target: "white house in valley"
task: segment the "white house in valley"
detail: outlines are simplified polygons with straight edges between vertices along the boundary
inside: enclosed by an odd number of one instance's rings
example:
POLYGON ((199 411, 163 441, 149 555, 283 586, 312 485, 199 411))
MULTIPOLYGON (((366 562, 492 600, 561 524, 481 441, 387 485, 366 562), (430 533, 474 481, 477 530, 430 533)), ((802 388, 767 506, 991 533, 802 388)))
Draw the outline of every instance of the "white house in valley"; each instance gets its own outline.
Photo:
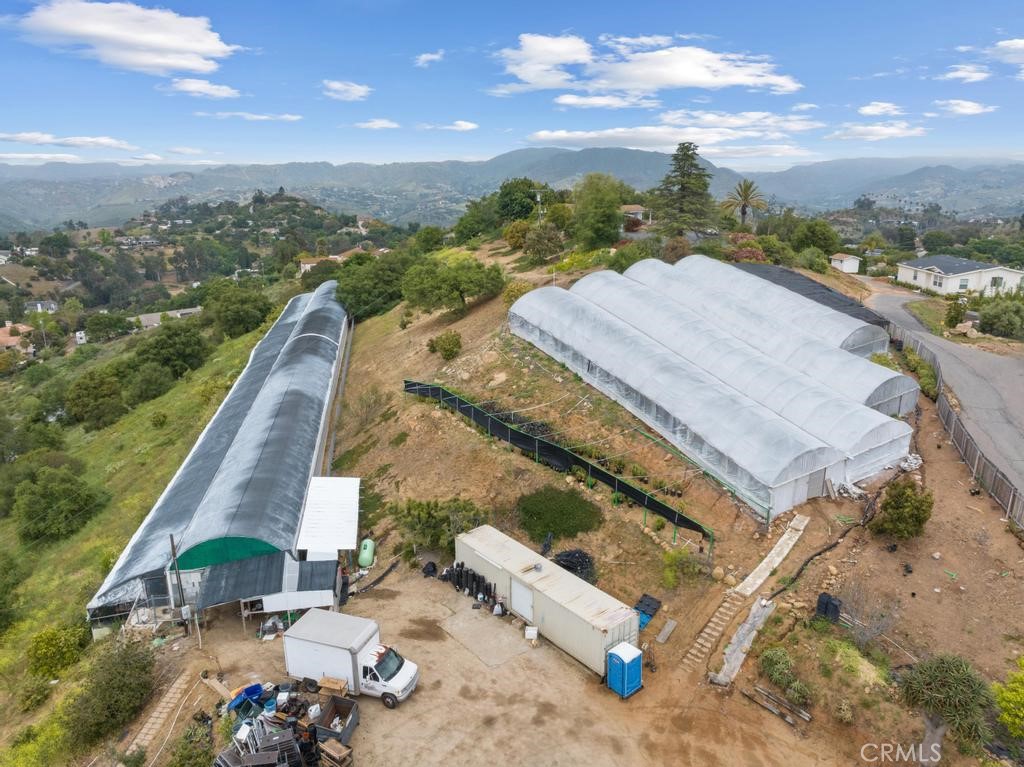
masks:
POLYGON ((948 255, 931 255, 898 264, 897 280, 902 283, 918 287, 944 295, 968 292, 990 295, 1005 293, 1024 288, 1024 271, 1001 265, 981 262, 948 255))
POLYGON ((859 256, 845 253, 836 253, 830 257, 830 263, 832 267, 844 273, 857 274, 860 267, 861 259, 859 256))

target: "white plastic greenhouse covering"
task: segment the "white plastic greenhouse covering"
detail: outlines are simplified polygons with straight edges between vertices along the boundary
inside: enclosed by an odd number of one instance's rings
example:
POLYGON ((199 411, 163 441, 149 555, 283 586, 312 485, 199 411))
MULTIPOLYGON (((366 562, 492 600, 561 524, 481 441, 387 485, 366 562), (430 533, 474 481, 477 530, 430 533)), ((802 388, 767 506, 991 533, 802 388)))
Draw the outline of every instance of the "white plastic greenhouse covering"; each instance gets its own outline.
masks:
POLYGON ((826 477, 837 483, 845 479, 845 455, 722 382, 603 309, 580 296, 560 288, 544 287, 525 294, 510 308, 509 323, 511 331, 541 349, 661 433, 693 461, 718 479, 754 508, 771 517, 824 492, 826 477))
POLYGON ((702 255, 695 255, 681 259, 672 267, 700 288, 727 288, 736 299, 749 305, 751 310, 767 318, 778 318, 832 345, 865 357, 877 352, 887 352, 889 339, 884 330, 837 311, 792 291, 722 262, 702 255))
POLYGON ((775 317, 766 317, 755 310, 749 301, 739 300, 732 294, 728 283, 715 286, 696 284, 680 271, 659 260, 648 259, 635 264, 625 271, 624 276, 643 284, 767 355, 809 376, 842 395, 887 415, 902 416, 913 411, 918 401, 919 386, 914 379, 833 346, 775 317))
POLYGON ((813 436, 841 451, 846 456, 845 481, 854 483, 872 476, 885 466, 895 463, 908 454, 912 430, 910 426, 846 398, 797 370, 769 357, 674 302, 668 301, 650 288, 612 271, 602 271, 583 277, 570 291, 601 307, 738 392, 763 405, 813 436))

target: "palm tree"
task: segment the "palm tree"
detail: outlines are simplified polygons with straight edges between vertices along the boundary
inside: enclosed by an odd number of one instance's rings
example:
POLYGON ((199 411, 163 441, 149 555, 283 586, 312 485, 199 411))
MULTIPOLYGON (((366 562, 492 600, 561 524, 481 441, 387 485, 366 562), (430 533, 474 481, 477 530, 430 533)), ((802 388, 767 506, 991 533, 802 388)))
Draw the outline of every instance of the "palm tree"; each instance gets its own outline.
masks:
POLYGON ((754 182, 744 178, 727 196, 721 204, 722 210, 730 214, 735 214, 739 209, 741 224, 745 225, 748 213, 751 209, 762 210, 767 209, 767 202, 754 182))

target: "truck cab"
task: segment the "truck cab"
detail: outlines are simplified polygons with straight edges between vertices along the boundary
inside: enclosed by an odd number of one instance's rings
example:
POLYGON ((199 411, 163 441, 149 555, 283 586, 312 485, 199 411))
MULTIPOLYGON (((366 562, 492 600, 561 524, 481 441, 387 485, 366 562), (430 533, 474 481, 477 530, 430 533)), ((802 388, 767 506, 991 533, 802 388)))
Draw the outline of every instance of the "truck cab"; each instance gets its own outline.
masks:
POLYGON ((399 702, 403 701, 414 691, 419 679, 419 670, 415 663, 405 659, 393 648, 379 644, 374 646, 362 661, 361 676, 359 688, 361 693, 381 698, 386 707, 395 708, 399 702))

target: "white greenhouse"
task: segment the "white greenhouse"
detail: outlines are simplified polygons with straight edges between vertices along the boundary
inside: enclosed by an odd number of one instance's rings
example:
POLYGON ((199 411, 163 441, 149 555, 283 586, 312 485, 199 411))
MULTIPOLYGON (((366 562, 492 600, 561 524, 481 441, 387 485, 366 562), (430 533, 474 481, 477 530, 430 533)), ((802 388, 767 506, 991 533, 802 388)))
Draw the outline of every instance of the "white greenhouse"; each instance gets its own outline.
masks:
POLYGON ((883 329, 844 314, 803 296, 722 262, 702 255, 694 255, 680 260, 673 268, 698 287, 712 289, 725 289, 738 300, 748 305, 752 311, 766 318, 777 318, 832 345, 866 358, 876 352, 886 352, 890 338, 883 329))
POLYGON ((510 330, 539 348, 654 428, 693 460, 762 514, 770 518, 825 492, 826 477, 837 483, 846 480, 846 455, 731 387, 585 298, 560 288, 545 287, 527 293, 509 309, 510 330))
POLYGON ((585 276, 571 288, 571 292, 584 298, 609 312, 726 385, 773 411, 806 432, 842 452, 846 458, 844 480, 855 482, 872 476, 885 466, 894 464, 908 453, 912 430, 909 425, 852 401, 803 373, 762 353, 680 305, 669 301, 649 287, 611 271, 602 271, 585 276))
MULTIPOLYGON (((709 285, 693 281, 681 271, 659 260, 647 259, 631 266, 624 275, 682 306, 768 356, 804 373, 837 393, 888 415, 903 416, 913 411, 918 401, 919 386, 913 378, 845 351, 775 316, 767 316, 756 309, 756 301, 738 299, 732 291, 730 282, 709 285)), ((760 279, 767 287, 775 287, 760 279)), ((742 274, 737 268, 731 271, 742 274)))

